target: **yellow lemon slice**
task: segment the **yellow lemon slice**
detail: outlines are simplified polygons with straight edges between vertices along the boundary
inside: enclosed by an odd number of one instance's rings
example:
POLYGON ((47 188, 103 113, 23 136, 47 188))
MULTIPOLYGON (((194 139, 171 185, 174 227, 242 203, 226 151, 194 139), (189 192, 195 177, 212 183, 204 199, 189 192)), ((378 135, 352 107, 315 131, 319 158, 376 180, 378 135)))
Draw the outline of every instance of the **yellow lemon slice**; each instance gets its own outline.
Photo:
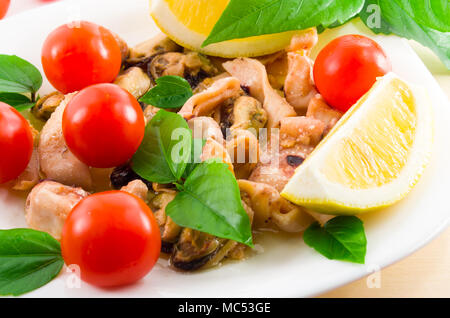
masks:
POLYGON ((229 2, 229 0, 150 0, 150 12, 152 17, 159 28, 173 40, 183 47, 209 55, 224 57, 230 57, 259 56, 273 53, 283 49, 288 46, 293 35, 300 31, 294 31, 235 40, 212 44, 201 49, 201 45, 207 37, 229 2))
POLYGON ((427 94, 422 88, 410 85, 405 82, 392 73, 379 79, 369 92, 356 103, 344 116, 336 126, 297 170, 282 192, 282 196, 296 204, 310 208, 318 212, 340 215, 345 214, 356 214, 390 205, 405 197, 418 180, 429 160, 432 146, 433 132, 431 107, 427 94))

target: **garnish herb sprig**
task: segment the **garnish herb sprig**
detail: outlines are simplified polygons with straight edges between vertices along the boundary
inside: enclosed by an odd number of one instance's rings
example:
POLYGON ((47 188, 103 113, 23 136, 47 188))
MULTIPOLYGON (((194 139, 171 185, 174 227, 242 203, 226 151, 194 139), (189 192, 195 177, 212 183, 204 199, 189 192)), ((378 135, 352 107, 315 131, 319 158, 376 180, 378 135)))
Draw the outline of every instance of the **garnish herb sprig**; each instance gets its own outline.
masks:
POLYGON ((303 234, 303 238, 306 244, 329 259, 346 261, 364 264, 365 260, 367 242, 364 230, 363 222, 358 218, 354 216, 337 216, 327 222, 322 228, 318 222, 313 223, 303 234))
POLYGON ((30 63, 14 55, 6 55, 0 54, 0 102, 4 102, 20 111, 33 107, 36 101, 36 94, 42 84, 43 79, 38 69, 30 63))
POLYGON ((0 295, 10 295, 17 296, 29 292, 46 284, 58 275, 62 268, 64 263, 61 253, 60 243, 47 233, 42 232, 29 229, 13 229, 11 230, 0 230, 0 295))
POLYGON ((174 183, 179 191, 174 199, 166 208, 167 215, 171 217, 174 222, 181 226, 190 228, 216 236, 240 242, 249 246, 253 246, 250 220, 242 205, 239 188, 236 179, 226 164, 217 160, 209 160, 205 162, 199 162, 199 155, 204 141, 192 138, 192 133, 184 119, 176 113, 160 110, 147 125, 143 142, 132 160, 132 168, 139 175, 148 181, 166 184, 174 183))

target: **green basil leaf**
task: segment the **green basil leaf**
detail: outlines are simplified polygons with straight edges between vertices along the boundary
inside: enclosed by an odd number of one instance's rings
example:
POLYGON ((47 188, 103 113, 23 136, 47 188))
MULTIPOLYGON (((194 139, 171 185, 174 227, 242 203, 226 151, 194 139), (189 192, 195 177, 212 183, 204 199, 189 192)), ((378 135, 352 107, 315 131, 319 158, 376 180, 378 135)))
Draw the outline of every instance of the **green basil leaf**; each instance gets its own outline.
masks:
MULTIPOLYGON (((450 69, 450 32, 441 32, 428 27, 431 23, 422 24, 423 19, 417 19, 417 14, 411 15, 410 9, 405 9, 405 1, 401 0, 366 0, 365 8, 361 11, 360 16, 363 21, 373 32, 387 34, 393 33, 399 36, 414 40, 432 49, 443 62, 448 69, 450 69), (379 21, 373 8, 378 8, 381 13, 379 21), (374 7, 375 5, 379 7, 374 7)), ((425 6, 428 1, 420 0, 421 3, 425 6)))
POLYGON ((231 0, 227 7, 202 46, 229 40, 249 37, 304 29, 319 26, 327 27, 337 23, 342 24, 358 14, 364 5, 364 0, 250 0, 246 1, 236 0, 231 0))
POLYGON ((0 102, 3 102, 15 108, 19 111, 22 111, 30 108, 34 106, 34 103, 31 102, 29 98, 21 94, 17 93, 0 93, 0 102))
POLYGON ((305 243, 329 259, 348 261, 357 263, 364 264, 365 260, 367 242, 362 221, 354 216, 338 216, 328 221, 323 228, 318 222, 313 223, 304 233, 303 236, 305 243))
POLYGON ((395 0, 396 4, 406 13, 414 20, 419 24, 437 31, 444 32, 450 32, 450 2, 447 0, 395 0))
POLYGON ((145 135, 143 141, 137 151, 132 160, 132 168, 137 174, 148 181, 166 184, 174 182, 178 180, 182 177, 191 153, 192 135, 190 130, 185 120, 180 115, 163 110, 160 110, 146 126, 145 135))
POLYGON ((60 247, 60 243, 48 234, 30 229, 15 229, 11 230, 0 230, 0 295, 12 295, 17 296, 29 292, 46 284, 58 275, 64 263, 61 253, 60 247))
POLYGON ((42 84, 42 77, 38 69, 30 63, 14 55, 0 55, 0 92, 19 93, 31 92, 34 93, 38 91, 42 84))
POLYGON ((186 102, 193 94, 190 84, 183 78, 178 76, 164 76, 155 80, 157 85, 148 91, 140 100, 141 102, 161 108, 167 109, 174 108, 178 108, 183 106, 186 102))
POLYGON ((181 226, 190 228, 223 238, 234 240, 240 242, 249 246, 253 246, 250 220, 242 205, 239 188, 236 180, 232 173, 228 170, 228 165, 216 162, 203 162, 198 165, 185 181, 182 191, 177 194, 174 200, 169 203, 166 208, 167 215, 171 217, 175 223, 181 226))
POLYGON ((207 141, 203 139, 193 138, 192 141, 191 154, 188 163, 184 172, 183 177, 185 179, 188 177, 201 161, 200 157, 202 153, 202 150, 206 142, 207 141))

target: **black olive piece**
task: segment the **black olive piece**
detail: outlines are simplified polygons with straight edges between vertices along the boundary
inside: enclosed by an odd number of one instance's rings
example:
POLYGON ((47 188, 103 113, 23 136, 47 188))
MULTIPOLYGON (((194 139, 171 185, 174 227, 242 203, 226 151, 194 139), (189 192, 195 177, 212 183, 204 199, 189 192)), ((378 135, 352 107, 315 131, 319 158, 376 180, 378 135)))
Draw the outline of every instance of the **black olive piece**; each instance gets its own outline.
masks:
POLYGON ((288 155, 286 158, 288 164, 293 167, 297 167, 303 163, 304 159, 304 158, 298 156, 288 155))
POLYGON ((173 251, 174 243, 167 242, 165 241, 161 241, 161 251, 162 253, 171 254, 173 251))
POLYGON ((111 184, 114 189, 119 189, 126 185, 130 182, 137 179, 142 180, 147 186, 150 190, 152 187, 152 183, 142 178, 134 172, 129 164, 127 164, 115 168, 111 174, 110 178, 111 184))

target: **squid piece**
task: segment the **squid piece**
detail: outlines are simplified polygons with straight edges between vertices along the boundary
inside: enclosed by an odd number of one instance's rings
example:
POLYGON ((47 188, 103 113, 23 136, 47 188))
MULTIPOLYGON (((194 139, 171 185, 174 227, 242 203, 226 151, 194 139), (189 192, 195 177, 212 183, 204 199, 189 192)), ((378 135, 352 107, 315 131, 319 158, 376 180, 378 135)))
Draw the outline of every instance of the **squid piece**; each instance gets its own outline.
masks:
POLYGON ((129 49, 128 45, 125 40, 122 39, 118 34, 114 33, 113 34, 118 44, 120 49, 122 62, 123 62, 128 58, 129 54, 129 49))
POLYGON ((316 94, 311 100, 309 104, 306 116, 322 121, 325 125, 324 135, 328 134, 328 133, 336 124, 343 115, 340 111, 332 109, 326 102, 320 94, 316 94))
POLYGON ((318 40, 317 30, 313 28, 296 35, 292 38, 289 48, 287 49, 288 63, 288 71, 284 85, 284 90, 287 101, 293 106, 299 115, 305 115, 309 102, 317 93, 312 76, 313 62, 309 57, 312 48, 317 44, 318 40))
POLYGON ((319 143, 323 136, 325 125, 322 121, 311 117, 300 116, 296 117, 285 118, 281 121, 280 130, 280 146, 283 148, 298 148, 311 147, 312 149, 319 143))
POLYGON ((211 115, 213 111, 223 103, 229 99, 240 95, 242 91, 240 86, 240 82, 237 78, 229 77, 217 81, 210 87, 204 91, 191 97, 180 110, 179 114, 188 120, 194 117, 205 116, 211 115))
POLYGON ((280 230, 288 232, 300 232, 305 230, 314 220, 302 207, 296 206, 280 196, 280 193, 274 188, 267 184, 254 182, 246 180, 238 180, 238 184, 240 188, 241 196, 246 203, 254 211, 253 226, 256 229, 264 229, 274 225, 280 230))
MULTIPOLYGON (((241 259, 245 257, 246 246, 235 241, 219 238, 212 235, 188 228, 184 228, 178 238, 177 242, 174 244, 170 260, 171 265, 179 270, 188 271, 193 271, 202 268, 207 268, 217 266, 220 262, 226 258, 237 259, 241 259)), ((242 203, 249 217, 252 223, 254 212, 243 200, 242 203)))
POLYGON ((162 76, 173 75, 183 77, 189 82, 192 88, 194 88, 202 81, 206 78, 217 75, 218 71, 211 63, 207 57, 195 52, 188 52, 184 53, 174 52, 169 52, 155 56, 148 66, 149 75, 155 80, 162 76))
POLYGON ((115 84, 126 90, 131 94, 137 99, 143 96, 151 87, 151 82, 149 77, 141 68, 137 67, 130 67, 119 75, 115 80, 114 83, 115 84))
POLYGON ((262 103, 264 108, 267 113, 268 121, 268 128, 278 128, 282 118, 296 116, 296 113, 292 106, 270 86, 266 70, 263 64, 255 59, 245 58, 239 58, 223 64, 225 70, 233 76, 239 79, 242 85, 248 88, 250 95, 254 97, 262 103))
POLYGON ((64 100, 56 109, 41 131, 38 148, 39 162, 42 173, 49 179, 68 185, 80 186, 85 189, 89 190, 93 188, 93 180, 88 166, 83 163, 70 152, 65 143, 62 131, 62 118, 66 105, 75 94, 68 94, 64 100))
POLYGON ((147 186, 143 181, 139 180, 134 180, 130 182, 125 186, 121 188, 121 190, 122 191, 132 194, 143 200, 145 203, 147 200, 148 192, 149 190, 147 186))
POLYGON ((284 90, 286 98, 289 104, 293 106, 299 116, 305 114, 310 101, 317 93, 312 76, 311 75, 313 64, 312 60, 303 53, 298 53, 288 52, 288 73, 284 85, 284 90))
POLYGON ((144 111, 144 116, 146 124, 151 121, 151 120, 156 114, 160 109, 160 108, 151 105, 147 105, 144 111))
POLYGON ((210 117, 200 116, 202 117, 195 117, 189 120, 188 123, 189 128, 193 131, 193 138, 200 139, 206 139, 211 138, 218 142, 222 144, 224 141, 224 137, 220 128, 216 121, 210 117))
POLYGON ((326 222, 327 222, 336 216, 334 215, 330 215, 318 213, 310 210, 306 210, 307 213, 309 214, 317 221, 323 226, 324 226, 326 222))
POLYGON ((61 238, 62 229, 67 216, 75 205, 81 200, 89 195, 89 193, 80 188, 76 188, 68 186, 52 181, 43 181, 34 187, 27 197, 25 208, 25 214, 26 220, 30 228, 48 233, 57 239, 61 238))
POLYGON ((271 149, 262 154, 262 158, 248 179, 252 181, 263 183, 270 185, 280 192, 294 174, 296 169, 306 158, 313 150, 322 138, 325 125, 321 121, 307 117, 301 116, 299 117, 292 117, 284 118, 281 122, 279 144, 279 149, 276 151, 271 149))
POLYGON ((232 160, 235 173, 237 179, 247 179, 255 168, 258 162, 259 158, 259 144, 258 140, 254 134, 247 130, 238 129, 233 131, 233 136, 231 140, 227 141, 226 146, 228 153, 232 160))

